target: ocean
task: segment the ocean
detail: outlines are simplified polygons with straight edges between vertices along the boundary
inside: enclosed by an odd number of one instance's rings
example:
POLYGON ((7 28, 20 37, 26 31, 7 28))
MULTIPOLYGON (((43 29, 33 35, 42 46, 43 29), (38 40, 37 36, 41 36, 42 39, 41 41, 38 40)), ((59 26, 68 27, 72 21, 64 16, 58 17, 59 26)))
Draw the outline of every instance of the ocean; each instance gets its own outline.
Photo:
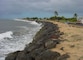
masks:
POLYGON ((33 38, 37 32, 38 31, 40 30, 41 26, 41 24, 39 24, 34 21, 28 21, 17 19, 8 20, 4 19, 6 20, 0 20, 0 60, 5 60, 5 58, 9 52, 10 53, 18 50, 23 50, 26 44, 30 43, 33 39, 33 38))

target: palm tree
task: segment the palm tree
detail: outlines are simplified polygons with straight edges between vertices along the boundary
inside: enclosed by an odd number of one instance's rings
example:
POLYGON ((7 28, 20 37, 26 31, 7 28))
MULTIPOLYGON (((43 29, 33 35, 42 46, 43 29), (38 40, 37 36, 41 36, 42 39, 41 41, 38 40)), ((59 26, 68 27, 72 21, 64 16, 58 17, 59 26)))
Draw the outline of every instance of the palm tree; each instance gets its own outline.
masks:
POLYGON ((58 18, 58 12, 56 11, 54 11, 55 16, 55 20, 56 18, 58 22, 59 21, 58 18))
POLYGON ((76 12, 74 15, 74 18, 76 18, 76 20, 78 16, 76 12))
POLYGON ((58 16, 58 12, 56 11, 54 11, 55 16, 58 16))

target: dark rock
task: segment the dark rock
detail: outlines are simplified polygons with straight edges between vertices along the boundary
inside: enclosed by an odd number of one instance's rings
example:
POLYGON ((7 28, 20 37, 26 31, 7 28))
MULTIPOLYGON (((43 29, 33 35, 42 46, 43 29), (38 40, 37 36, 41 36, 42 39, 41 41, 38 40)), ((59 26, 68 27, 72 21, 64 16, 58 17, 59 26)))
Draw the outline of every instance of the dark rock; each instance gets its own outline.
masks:
POLYGON ((19 52, 17 56, 16 60, 32 60, 31 56, 30 56, 24 52, 22 51, 23 52, 19 52))
POLYGON ((62 32, 60 32, 60 35, 64 35, 64 33, 62 32))
POLYGON ((50 36, 56 32, 58 28, 57 27, 57 26, 51 23, 47 23, 44 25, 45 26, 41 28, 43 29, 39 29, 41 30, 35 35, 34 40, 35 42, 42 39, 43 36, 43 40, 46 40, 50 38, 50 36))
POLYGON ((61 54, 57 52, 53 52, 49 50, 47 50, 43 52, 38 56, 37 55, 36 60, 57 60, 57 59, 60 55, 61 54))
POLYGON ((67 54, 65 54, 61 56, 56 60, 67 60, 70 56, 67 54))
POLYGON ((66 55, 62 55, 61 57, 60 53, 56 52, 53 52, 48 49, 50 49, 56 47, 56 45, 60 43, 60 40, 58 39, 60 36, 61 35, 64 33, 60 33, 59 29, 57 25, 56 23, 56 25, 52 23, 48 22, 41 22, 45 25, 41 28, 43 29, 40 29, 40 30, 35 36, 33 39, 33 41, 27 45, 26 46, 24 50, 23 51, 19 51, 12 53, 8 54, 8 56, 4 59, 7 60, 59 60, 64 59, 64 60, 68 58, 70 56, 66 55))
POLYGON ((51 41, 47 41, 45 44, 45 46, 48 50, 50 48, 54 48, 56 46, 56 42, 52 41, 54 40, 49 40, 51 41))
POLYGON ((41 44, 30 44, 30 45, 25 47, 24 51, 29 52, 30 52, 36 49, 40 48, 41 44))
POLYGON ((54 39, 58 39, 60 35, 56 34, 58 35, 54 34, 53 35, 52 34, 50 38, 54 39))
POLYGON ((44 51, 46 50, 43 48, 44 49, 40 48, 38 49, 37 49, 33 51, 30 53, 28 54, 33 57, 34 57, 34 58, 38 56, 44 51))
POLYGON ((77 60, 83 60, 83 56, 82 56, 77 60))
POLYGON ((16 60, 17 56, 20 51, 16 51, 16 52, 8 54, 6 58, 4 59, 7 60, 16 60))
POLYGON ((64 50, 64 47, 61 47, 60 50, 64 50))
POLYGON ((57 43, 55 44, 60 44, 61 40, 57 39, 51 39, 55 42, 57 43))

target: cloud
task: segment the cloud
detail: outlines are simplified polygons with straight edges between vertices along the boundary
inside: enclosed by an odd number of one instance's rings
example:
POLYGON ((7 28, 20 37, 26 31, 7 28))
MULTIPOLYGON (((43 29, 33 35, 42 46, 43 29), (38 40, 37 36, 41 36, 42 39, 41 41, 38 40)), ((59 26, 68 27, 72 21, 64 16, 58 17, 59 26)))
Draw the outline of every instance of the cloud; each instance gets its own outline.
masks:
POLYGON ((55 10, 60 12, 61 13, 79 13, 79 14, 83 13, 83 0, 0 0, 0 14, 4 14, 2 15, 9 14, 21 14, 25 12, 29 12, 33 11, 33 12, 37 11, 42 12, 49 12, 47 13, 51 12, 55 11, 55 10))

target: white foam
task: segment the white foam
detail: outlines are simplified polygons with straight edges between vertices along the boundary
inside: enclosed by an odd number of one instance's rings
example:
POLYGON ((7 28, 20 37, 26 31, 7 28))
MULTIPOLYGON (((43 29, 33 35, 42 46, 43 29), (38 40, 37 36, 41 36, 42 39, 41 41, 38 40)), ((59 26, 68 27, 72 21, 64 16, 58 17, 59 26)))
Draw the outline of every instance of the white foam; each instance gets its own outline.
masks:
POLYGON ((10 36, 14 33, 12 31, 8 31, 4 33, 1 33, 0 36, 0 40, 6 38, 12 38, 12 36, 10 36))
POLYGON ((21 21, 26 22, 30 22, 32 21, 21 19, 13 19, 16 21, 21 21))
MULTIPOLYGON (((5 60, 5 56, 8 54, 12 52, 14 52, 19 50, 23 50, 25 47, 26 44, 30 43, 33 40, 33 38, 38 30, 39 31, 40 28, 42 27, 40 26, 39 25, 34 28, 33 27, 27 27, 27 26, 20 26, 20 28, 24 28, 19 30, 19 32, 21 32, 23 34, 19 36, 15 36, 15 35, 13 35, 14 32, 11 31, 7 31, 7 32, 3 33, 0 34, 0 54, 1 56, 0 56, 0 60, 5 60), (7 38, 12 38, 12 39, 3 39, 7 37, 7 38), (27 32, 27 33, 26 32, 27 32), (25 34, 26 33, 26 34, 25 34), (13 36, 12 35, 13 35, 13 36)), ((35 21, 29 21, 30 22, 30 24, 37 25, 38 23, 35 22, 35 21)), ((27 20, 25 21, 25 20, 20 20, 20 19, 17 19, 18 21, 24 21, 24 22, 28 22, 27 20)), ((19 26, 15 26, 19 28, 19 26)), ((18 31, 15 31, 18 32, 18 31)))
POLYGON ((38 25, 39 25, 37 22, 33 21, 32 20, 31 24, 38 25))
POLYGON ((17 21, 29 22, 30 24, 37 25, 42 25, 36 22, 37 21, 32 21, 20 19, 13 19, 17 21))

